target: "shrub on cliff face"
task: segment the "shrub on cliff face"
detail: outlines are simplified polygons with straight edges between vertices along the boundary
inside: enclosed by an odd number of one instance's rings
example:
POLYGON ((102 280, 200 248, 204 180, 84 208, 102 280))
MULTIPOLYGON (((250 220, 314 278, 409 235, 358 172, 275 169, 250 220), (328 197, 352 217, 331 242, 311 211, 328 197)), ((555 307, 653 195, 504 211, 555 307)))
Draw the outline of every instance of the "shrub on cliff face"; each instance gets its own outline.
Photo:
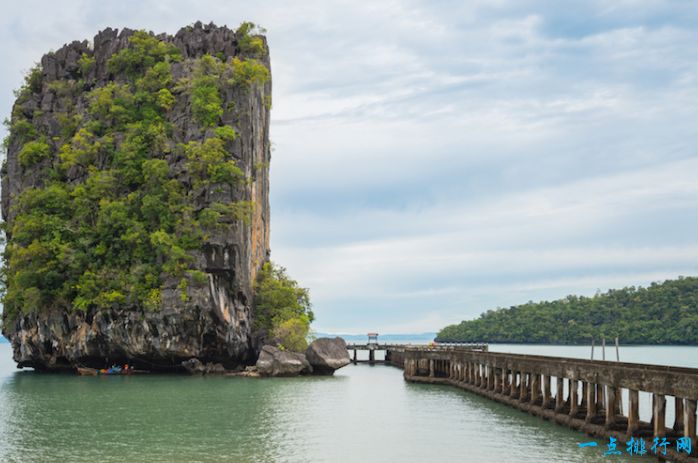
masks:
MULTIPOLYGON (((254 59, 231 59, 227 62, 207 55, 195 60, 193 84, 185 78, 175 82, 171 65, 182 60, 179 48, 141 30, 129 37, 129 46, 112 55, 107 64, 116 81, 101 86, 87 85, 81 80, 43 82, 41 68, 33 68, 18 94, 18 105, 44 88, 70 100, 60 117, 62 137, 50 137, 45 124, 19 113, 13 113, 8 140, 17 140, 23 144, 18 156, 23 170, 34 169, 46 179, 41 187, 25 189, 14 202, 15 217, 7 234, 12 237, 5 248, 2 274, 4 314, 11 319, 18 313, 35 311, 42 308, 86 311, 92 308, 141 307, 156 311, 161 305, 161 289, 166 279, 177 279, 182 301, 186 301, 188 287, 204 284, 190 253, 201 248, 207 235, 238 222, 247 223, 254 205, 250 201, 214 202, 201 209, 193 206, 205 191, 221 191, 224 186, 232 190, 247 181, 244 174, 236 164, 229 147, 237 135, 234 128, 222 124, 221 92, 226 86, 262 84, 269 75, 266 66, 254 59), (204 140, 176 144, 171 135, 173 128, 169 116, 179 90, 180 98, 189 98, 204 140), (177 159, 184 159, 188 175, 184 183, 175 168, 177 159)), ((95 59, 84 53, 78 62, 83 78, 94 69, 95 59)), ((257 49, 257 41, 250 39, 250 55, 257 49)))
POLYGON ((286 269, 267 262, 259 273, 255 289, 255 320, 256 328, 266 333, 267 339, 288 350, 301 351, 307 347, 307 341, 310 325, 314 318, 308 289, 300 287, 298 283, 287 275, 286 269))

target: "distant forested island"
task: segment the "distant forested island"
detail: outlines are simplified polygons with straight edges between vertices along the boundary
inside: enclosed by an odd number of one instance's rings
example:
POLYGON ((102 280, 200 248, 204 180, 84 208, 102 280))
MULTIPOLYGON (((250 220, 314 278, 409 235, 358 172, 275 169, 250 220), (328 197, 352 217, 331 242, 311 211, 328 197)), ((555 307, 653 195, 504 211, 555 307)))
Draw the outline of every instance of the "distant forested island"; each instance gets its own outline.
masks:
POLYGON ((559 344, 575 344, 588 343, 593 339, 619 337, 621 344, 698 344, 698 277, 680 277, 660 283, 653 283, 648 287, 630 287, 612 290, 589 297, 571 295, 555 301, 532 302, 512 307, 489 310, 476 319, 447 326, 438 333, 436 340, 442 342, 542 343, 559 344))

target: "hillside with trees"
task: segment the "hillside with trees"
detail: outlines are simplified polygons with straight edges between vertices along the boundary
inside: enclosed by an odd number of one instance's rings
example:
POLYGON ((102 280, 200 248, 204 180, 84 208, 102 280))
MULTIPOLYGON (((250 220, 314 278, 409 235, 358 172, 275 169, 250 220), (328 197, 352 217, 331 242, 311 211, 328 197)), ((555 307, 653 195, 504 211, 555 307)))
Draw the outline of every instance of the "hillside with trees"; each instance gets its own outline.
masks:
POLYGON ((612 338, 618 336, 622 344, 698 344, 698 277, 681 277, 661 283, 653 283, 647 287, 630 287, 612 290, 589 297, 571 295, 555 301, 531 302, 515 306, 486 311, 479 318, 444 327, 438 334, 436 340, 442 342, 540 343, 559 344, 574 344, 589 343, 592 338, 612 338))

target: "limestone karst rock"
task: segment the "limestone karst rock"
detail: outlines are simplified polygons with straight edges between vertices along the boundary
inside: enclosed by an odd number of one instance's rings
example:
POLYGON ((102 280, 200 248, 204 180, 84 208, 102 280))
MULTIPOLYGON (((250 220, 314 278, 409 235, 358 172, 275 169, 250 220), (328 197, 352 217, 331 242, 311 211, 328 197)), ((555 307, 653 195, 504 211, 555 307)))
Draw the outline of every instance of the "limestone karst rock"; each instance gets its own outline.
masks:
POLYGON ((313 341, 308 347, 305 353, 306 357, 313 368, 313 371, 317 374, 327 374, 332 375, 334 371, 347 365, 351 362, 344 339, 339 337, 333 338, 319 338, 313 341))
POLYGON ((271 93, 270 62, 265 38, 246 25, 237 30, 198 23, 179 30, 174 36, 108 28, 95 35, 93 43, 75 41, 43 56, 39 67, 31 73, 12 110, 6 162, 2 169, 2 213, 6 223, 4 335, 10 339, 18 366, 42 369, 69 368, 76 365, 103 367, 105 362, 129 361, 150 370, 178 368, 182 361, 193 358, 230 367, 253 363, 258 351, 252 326, 253 281, 269 254, 269 110, 271 93))
POLYGON ((303 353, 299 353, 281 350, 275 346, 265 345, 262 349, 256 364, 257 371, 263 376, 296 376, 300 374, 305 374, 312 373, 313 369, 303 353))

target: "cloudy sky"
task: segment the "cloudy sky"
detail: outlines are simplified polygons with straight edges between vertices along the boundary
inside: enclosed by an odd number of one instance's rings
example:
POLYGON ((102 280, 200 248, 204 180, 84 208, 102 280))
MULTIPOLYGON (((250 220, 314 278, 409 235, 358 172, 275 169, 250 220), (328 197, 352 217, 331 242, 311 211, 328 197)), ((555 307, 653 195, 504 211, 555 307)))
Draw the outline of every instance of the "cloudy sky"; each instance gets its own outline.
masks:
POLYGON ((428 1, 297 1, 291 2, 123 0, 118 2, 24 0, 0 5, 0 115, 7 116, 22 75, 44 53, 74 39, 88 39, 105 26, 139 28, 171 33, 197 20, 235 26, 247 19, 266 27, 271 50, 274 93, 272 116, 272 257, 311 290, 319 331, 350 332, 416 332, 434 330, 495 307, 633 285, 698 273, 698 10, 692 0, 598 0, 541 2, 520 0, 428 1))

